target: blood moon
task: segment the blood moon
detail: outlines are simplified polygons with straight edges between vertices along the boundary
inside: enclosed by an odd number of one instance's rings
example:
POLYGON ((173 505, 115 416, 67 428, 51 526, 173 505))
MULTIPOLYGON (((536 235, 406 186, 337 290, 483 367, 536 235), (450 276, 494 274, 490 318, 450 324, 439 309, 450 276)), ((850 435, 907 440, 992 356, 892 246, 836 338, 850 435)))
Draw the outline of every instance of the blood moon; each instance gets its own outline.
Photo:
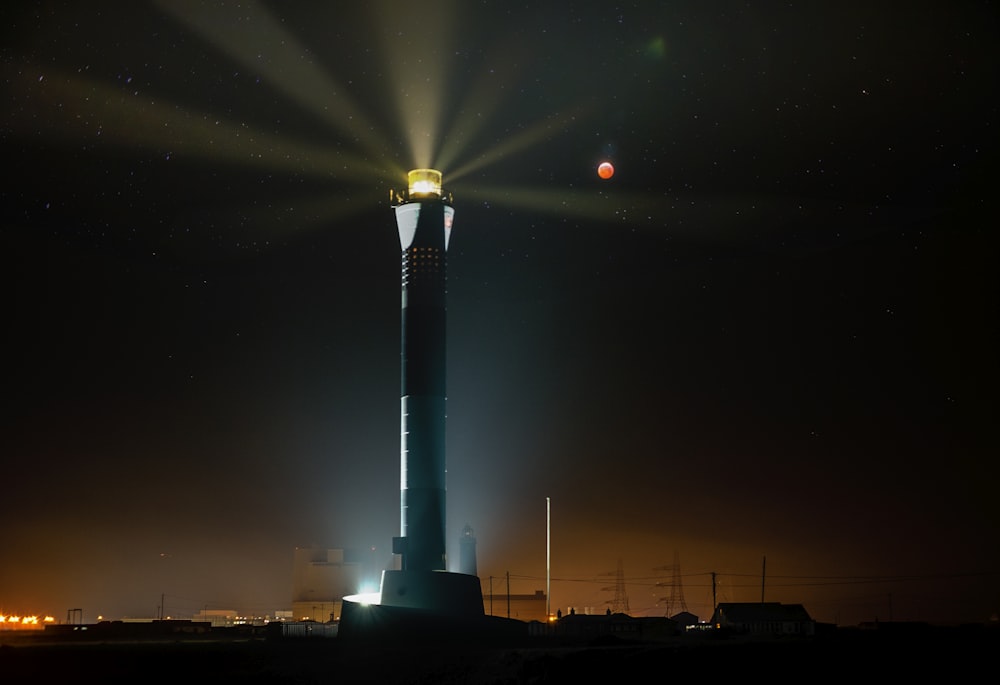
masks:
POLYGON ((613 176, 614 172, 614 166, 609 162, 605 161, 605 162, 600 163, 597 169, 597 172, 600 178, 605 179, 609 179, 613 176))

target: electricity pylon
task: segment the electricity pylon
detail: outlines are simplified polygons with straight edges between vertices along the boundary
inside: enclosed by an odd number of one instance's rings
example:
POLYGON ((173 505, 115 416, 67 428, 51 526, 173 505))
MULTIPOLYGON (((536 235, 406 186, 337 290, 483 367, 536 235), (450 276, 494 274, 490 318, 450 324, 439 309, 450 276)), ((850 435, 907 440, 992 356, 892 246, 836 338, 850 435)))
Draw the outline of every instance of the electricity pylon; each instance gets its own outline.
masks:
POLYGON ((612 588, 604 588, 604 590, 614 590, 614 598, 609 602, 611 613, 615 614, 619 613, 624 614, 629 614, 629 607, 628 598, 625 589, 623 566, 621 559, 619 559, 616 574, 616 585, 612 588))
MULTIPOLYGON (((671 617, 679 613, 688 611, 684 597, 680 571, 679 553, 675 550, 674 553, 674 565, 657 567, 655 570, 662 571, 672 571, 672 579, 669 585, 670 589, 668 597, 664 600, 665 608, 664 616, 671 617)), ((658 586, 663 586, 663 583, 657 583, 658 586)))

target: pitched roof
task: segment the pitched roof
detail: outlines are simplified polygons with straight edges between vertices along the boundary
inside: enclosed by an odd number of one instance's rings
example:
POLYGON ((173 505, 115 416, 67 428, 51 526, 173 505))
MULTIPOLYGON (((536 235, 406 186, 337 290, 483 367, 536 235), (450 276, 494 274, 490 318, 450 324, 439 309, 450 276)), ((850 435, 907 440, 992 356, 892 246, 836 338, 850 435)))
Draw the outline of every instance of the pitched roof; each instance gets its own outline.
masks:
POLYGON ((776 602, 758 603, 720 603, 716 610, 716 615, 722 622, 735 623, 754 623, 766 621, 795 622, 812 621, 811 617, 801 604, 783 604, 776 602))

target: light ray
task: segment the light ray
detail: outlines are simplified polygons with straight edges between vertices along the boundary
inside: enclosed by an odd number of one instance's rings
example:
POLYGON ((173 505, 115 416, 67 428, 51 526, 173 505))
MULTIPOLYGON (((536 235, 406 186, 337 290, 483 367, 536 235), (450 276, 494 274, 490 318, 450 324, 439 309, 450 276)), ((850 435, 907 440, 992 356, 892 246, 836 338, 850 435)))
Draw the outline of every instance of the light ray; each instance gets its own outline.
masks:
POLYGON ((614 220, 617 209, 624 206, 635 206, 637 202, 649 203, 650 199, 637 194, 623 195, 612 195, 602 191, 578 189, 570 187, 555 189, 540 189, 532 187, 488 186, 477 184, 466 188, 457 185, 456 192, 460 191, 464 199, 475 200, 481 196, 483 201, 495 206, 502 206, 514 209, 523 209, 566 217, 576 217, 604 221, 614 220))
POLYGON ((787 221, 800 221, 804 212, 816 217, 828 216, 850 217, 856 221, 869 214, 871 208, 864 204, 822 203, 813 198, 742 193, 709 193, 663 191, 638 193, 628 191, 569 186, 557 188, 472 184, 460 184, 450 186, 466 202, 546 214, 562 218, 621 225, 628 228, 669 229, 672 236, 737 245, 758 244, 763 236, 780 232, 787 221))
POLYGON ((220 48, 236 60, 266 77, 270 85, 283 92, 306 109, 352 139, 356 138, 368 152, 378 157, 388 157, 387 137, 378 130, 374 122, 350 96, 348 88, 336 82, 309 57, 309 51, 272 16, 260 1, 246 0, 240 4, 238 13, 225 3, 205 3, 198 0, 153 0, 160 10, 178 20, 213 45, 220 48))
POLYGON ((242 231, 233 239, 246 246, 264 246, 297 234, 302 234, 325 229, 345 219, 370 211, 375 201, 372 197, 347 198, 340 196, 310 196, 294 197, 269 199, 265 205, 240 205, 204 207, 179 207, 174 218, 174 223, 207 226, 237 223, 242 231))
POLYGON ((159 101, 154 97, 124 92, 121 88, 71 74, 48 73, 43 68, 30 66, 20 69, 26 91, 48 113, 47 117, 19 110, 12 113, 8 125, 22 127, 26 135, 44 128, 46 137, 115 145, 123 147, 137 146, 180 159, 190 157, 229 162, 239 165, 327 178, 331 176, 350 182, 380 181, 398 177, 406 172, 386 159, 375 160, 334 147, 319 147, 313 143, 261 131, 244 122, 227 120, 192 111, 179 104, 159 101))
POLYGON ((474 140, 480 131, 492 118, 506 94, 513 91, 514 84, 524 62, 510 59, 507 44, 498 43, 492 54, 484 60, 484 69, 480 76, 465 91, 465 96, 457 117, 448 127, 448 134, 443 140, 440 152, 435 162, 437 168, 451 169, 466 147, 474 140))
POLYGON ((447 172, 449 183, 458 180, 472 172, 495 163, 500 160, 514 153, 529 147, 539 142, 568 133, 571 127, 577 120, 583 110, 567 114, 554 114, 531 125, 524 129, 510 133, 506 138, 496 145, 478 156, 473 160, 456 169, 452 169, 447 172))
POLYGON ((452 33, 456 15, 456 3, 448 2, 424 3, 399 3, 392 0, 379 0, 368 5, 373 11, 372 22, 381 28, 378 32, 389 75, 390 95, 395 103, 415 168, 434 167, 434 151, 439 142, 442 119, 442 104, 445 100, 445 85, 450 80, 448 72, 451 63, 446 56, 448 52, 447 42, 452 33))

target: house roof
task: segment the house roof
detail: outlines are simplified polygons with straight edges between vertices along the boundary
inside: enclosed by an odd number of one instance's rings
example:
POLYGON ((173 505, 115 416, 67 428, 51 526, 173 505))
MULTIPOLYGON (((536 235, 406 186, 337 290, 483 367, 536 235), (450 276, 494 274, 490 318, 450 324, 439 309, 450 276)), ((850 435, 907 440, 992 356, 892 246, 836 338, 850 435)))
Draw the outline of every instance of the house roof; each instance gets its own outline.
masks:
POLYGON ((716 620, 720 622, 737 623, 753 623, 767 621, 794 622, 810 621, 812 620, 805 608, 800 604, 783 604, 776 602, 758 603, 720 603, 716 610, 716 620))
POLYGON ((691 624, 699 622, 698 616, 688 611, 682 611, 670 617, 674 621, 683 624, 691 624))

